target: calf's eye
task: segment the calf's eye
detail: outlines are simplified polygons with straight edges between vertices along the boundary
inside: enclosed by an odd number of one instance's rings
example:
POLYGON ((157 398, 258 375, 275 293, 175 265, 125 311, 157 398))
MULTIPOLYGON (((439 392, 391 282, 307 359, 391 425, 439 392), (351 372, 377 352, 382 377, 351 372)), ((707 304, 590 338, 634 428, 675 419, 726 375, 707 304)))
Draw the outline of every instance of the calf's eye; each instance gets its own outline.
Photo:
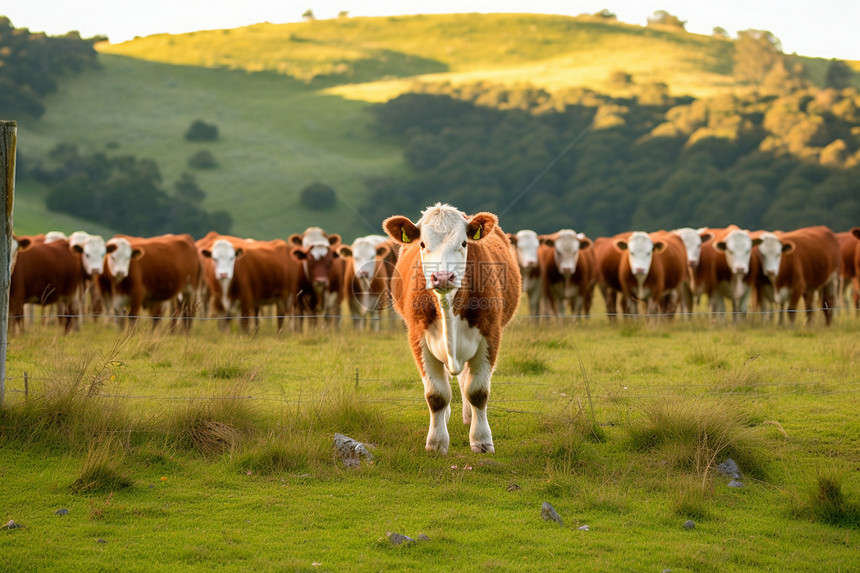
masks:
POLYGON ((422 242, 420 242, 420 248, 423 249, 425 248, 425 244, 422 240, 422 242))
POLYGON ((462 248, 466 248, 467 247, 467 243, 468 242, 464 241, 462 243, 462 248))

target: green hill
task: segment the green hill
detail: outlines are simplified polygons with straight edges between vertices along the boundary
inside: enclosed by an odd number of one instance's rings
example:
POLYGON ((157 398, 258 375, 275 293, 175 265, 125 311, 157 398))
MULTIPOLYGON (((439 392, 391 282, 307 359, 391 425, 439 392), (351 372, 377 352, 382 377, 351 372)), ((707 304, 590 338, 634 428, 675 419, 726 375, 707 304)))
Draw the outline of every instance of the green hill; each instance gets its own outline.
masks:
MULTIPOLYGON (((19 120, 19 152, 27 158, 44 158, 58 142, 74 142, 84 151, 129 154, 157 161, 168 189, 183 171, 193 171, 208 197, 203 207, 212 210, 226 209, 234 216, 234 234, 263 238, 282 237, 313 224, 339 231, 347 237, 379 231, 379 221, 364 221, 357 213, 367 195, 366 180, 407 173, 400 145, 371 131, 367 101, 383 101, 411 89, 415 82, 469 83, 482 80, 505 84, 530 84, 552 90, 581 85, 606 93, 618 89, 606 84, 612 72, 624 71, 638 83, 664 82, 673 95, 707 96, 735 88, 732 77, 732 42, 725 39, 586 18, 503 14, 485 15, 458 15, 341 19, 279 25, 263 24, 242 28, 140 38, 119 45, 99 44, 101 68, 63 79, 58 92, 45 99, 46 113, 38 121, 19 120), (310 212, 299 204, 299 192, 309 183, 320 180, 337 189, 340 200, 333 211, 310 212), (218 126, 221 137, 216 143, 192 143, 182 137, 189 125, 197 118, 218 126), (190 170, 186 160, 202 148, 211 151, 220 166, 210 170, 190 170)), ((45 190, 29 182, 19 184, 19 224, 39 225, 38 205, 45 190)), ((804 60, 814 81, 824 76, 825 60, 804 60)), ((51 228, 67 228, 70 223, 50 216, 40 220, 51 228)), ((22 232, 44 231, 46 227, 18 229, 22 232)))

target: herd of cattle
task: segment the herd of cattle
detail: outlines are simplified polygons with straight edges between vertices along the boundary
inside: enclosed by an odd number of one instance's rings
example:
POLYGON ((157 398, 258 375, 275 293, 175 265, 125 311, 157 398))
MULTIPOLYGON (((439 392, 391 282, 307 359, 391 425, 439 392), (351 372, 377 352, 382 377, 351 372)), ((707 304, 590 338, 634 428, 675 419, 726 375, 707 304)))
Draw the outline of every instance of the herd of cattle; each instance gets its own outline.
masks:
MULTIPOLYGON (((66 332, 77 327, 82 315, 108 316, 132 323, 146 309, 155 320, 166 315, 190 328, 193 317, 238 317, 244 331, 257 327, 262 306, 274 305, 279 332, 288 316, 300 330, 303 318, 337 325, 344 301, 360 327, 378 328, 383 314, 391 308, 390 288, 403 238, 377 235, 358 238, 350 246, 342 243, 340 235, 312 227, 285 240, 260 241, 211 233, 195 242, 189 235, 168 235, 146 238, 117 235, 107 240, 81 231, 68 236, 55 232, 33 236, 13 236, 9 321, 17 333, 23 328, 26 304, 55 305, 66 332)), ((820 308, 829 325, 833 308, 851 298, 851 306, 860 310, 860 227, 838 234, 821 225, 788 232, 751 232, 732 226, 724 229, 702 228, 652 232, 629 232, 592 239, 568 229, 543 236, 527 229, 506 236, 517 261, 531 316, 589 315, 596 289, 601 290, 611 321, 618 312, 671 315, 692 312, 698 298, 706 294, 712 313, 725 313, 728 298, 736 318, 751 310, 777 309, 782 323, 784 309, 792 321, 802 298, 810 320, 813 309, 820 308)))

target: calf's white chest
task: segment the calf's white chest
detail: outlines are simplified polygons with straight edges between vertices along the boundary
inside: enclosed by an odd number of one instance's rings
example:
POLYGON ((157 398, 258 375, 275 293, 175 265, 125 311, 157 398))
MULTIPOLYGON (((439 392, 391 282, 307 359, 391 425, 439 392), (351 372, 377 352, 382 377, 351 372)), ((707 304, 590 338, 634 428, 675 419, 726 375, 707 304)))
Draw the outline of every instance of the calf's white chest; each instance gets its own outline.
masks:
POLYGON ((442 315, 429 326, 425 333, 425 338, 428 348, 434 357, 446 365, 449 374, 455 376, 461 373, 467 361, 471 360, 477 353, 483 337, 477 328, 469 326, 468 321, 454 315, 449 304, 443 304, 442 315))

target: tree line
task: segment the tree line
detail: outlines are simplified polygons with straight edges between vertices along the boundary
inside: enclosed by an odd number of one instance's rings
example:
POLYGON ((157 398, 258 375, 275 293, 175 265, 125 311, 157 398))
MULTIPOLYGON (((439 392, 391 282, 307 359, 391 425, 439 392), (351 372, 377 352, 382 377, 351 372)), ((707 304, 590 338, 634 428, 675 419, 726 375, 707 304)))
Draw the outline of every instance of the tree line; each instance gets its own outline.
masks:
POLYGON ((432 201, 447 201, 466 211, 488 210, 504 214, 502 221, 507 229, 531 228, 544 233, 571 226, 592 236, 609 235, 632 229, 652 230, 688 226, 723 226, 734 223, 752 229, 787 229, 822 223, 839 230, 856 226, 860 218, 860 99, 858 90, 794 86, 780 94, 761 92, 708 99, 670 98, 659 85, 641 86, 641 92, 622 99, 581 88, 552 93, 531 87, 511 88, 488 84, 465 85, 415 86, 415 91, 371 108, 378 134, 400 139, 412 175, 404 178, 381 178, 368 181, 369 194, 362 215, 379 220, 394 212, 414 213, 432 201))
POLYGON ((106 39, 101 37, 82 39, 77 31, 73 31, 61 36, 51 37, 43 33, 32 33, 26 28, 15 28, 7 17, 0 15, 0 116, 39 118, 45 110, 42 100, 44 96, 57 90, 57 79, 65 74, 78 73, 86 69, 98 67, 97 54, 93 47, 94 43, 106 39))

